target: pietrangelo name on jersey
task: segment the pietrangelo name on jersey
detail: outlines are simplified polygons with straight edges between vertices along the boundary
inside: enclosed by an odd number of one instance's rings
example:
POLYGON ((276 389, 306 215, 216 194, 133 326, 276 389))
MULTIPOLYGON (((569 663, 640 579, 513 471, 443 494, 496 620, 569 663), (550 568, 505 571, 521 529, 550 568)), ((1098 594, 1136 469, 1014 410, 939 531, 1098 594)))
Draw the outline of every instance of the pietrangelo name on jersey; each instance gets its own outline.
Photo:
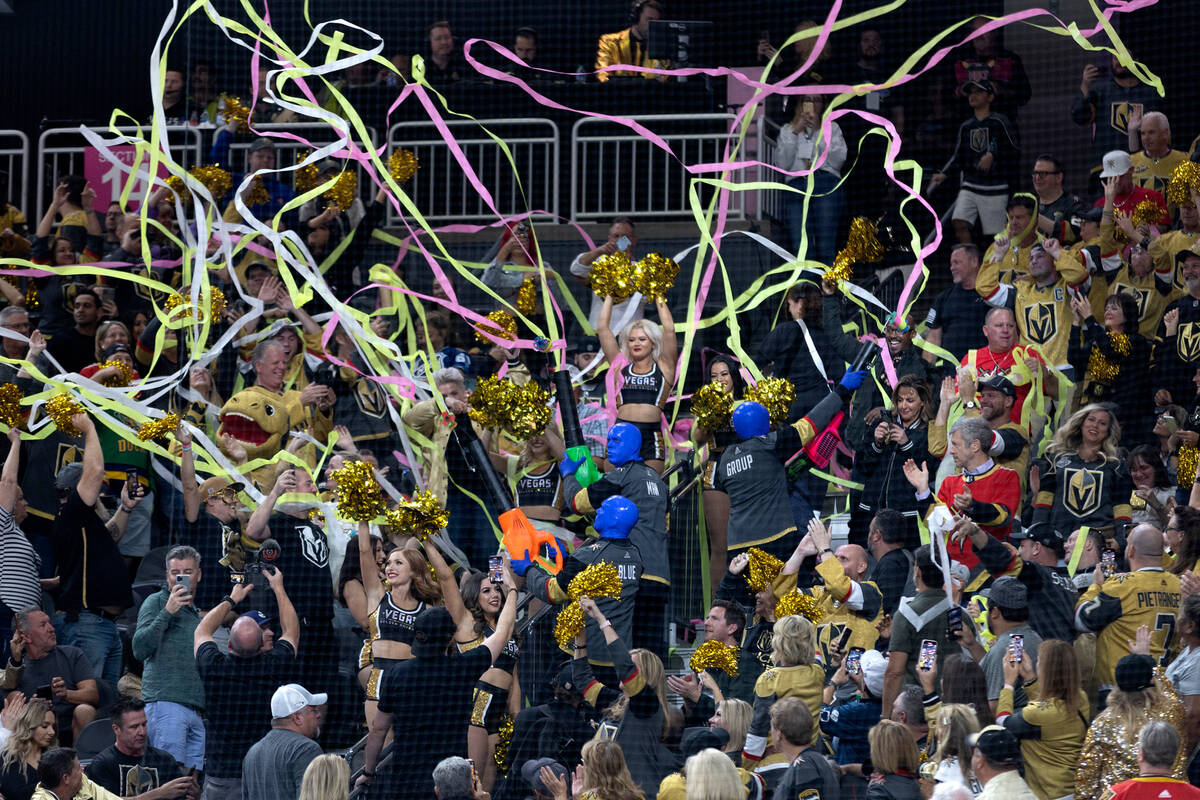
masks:
POLYGON ((1150 608, 1165 607, 1173 609, 1179 609, 1181 602, 1181 594, 1162 591, 1141 591, 1137 593, 1138 608, 1150 608))

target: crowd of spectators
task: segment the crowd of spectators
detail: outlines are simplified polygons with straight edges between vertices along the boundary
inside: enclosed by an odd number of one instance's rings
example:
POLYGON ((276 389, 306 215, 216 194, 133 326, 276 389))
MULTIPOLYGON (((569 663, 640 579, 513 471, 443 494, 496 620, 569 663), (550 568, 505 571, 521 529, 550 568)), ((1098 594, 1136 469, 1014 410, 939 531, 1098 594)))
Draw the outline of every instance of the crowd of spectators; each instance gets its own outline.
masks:
MULTIPOLYGON (((468 340, 452 279, 438 279, 419 307, 383 289, 355 299, 371 333, 400 349, 384 370, 362 336, 319 295, 306 302, 260 245, 225 265, 213 247, 208 280, 228 301, 207 329, 171 326, 162 287, 185 288, 180 233, 198 222, 162 188, 135 207, 97 208, 91 185, 64 175, 33 229, 9 206, 3 249, 48 269, 0 282, 1 381, 30 397, 65 381, 140 404, 142 387, 179 377, 145 402, 181 419, 163 449, 139 439, 134 413, 110 402, 35 436, 12 426, 0 450, 0 631, 6 644, 0 736, 0 794, 7 800, 281 798, 534 798, 778 800, 1188 797, 1200 779, 1200 246, 1200 196, 1167 204, 1171 171, 1190 156, 1174 149, 1158 97, 1114 57, 1108 70, 1088 66, 1068 116, 1094 128, 1094 179, 1083 198, 1066 194, 1062 158, 1022 148, 1015 117, 1031 92, 1019 57, 985 32, 951 63, 964 121, 932 183, 958 183, 948 275, 925 320, 867 314, 836 281, 808 278, 786 289, 780 320, 748 356, 704 353, 701 375, 739 399, 755 371, 790 382, 794 400, 782 415, 746 399, 711 430, 685 412, 667 424, 673 397, 693 391, 680 371, 680 340, 666 299, 597 297, 561 355, 468 340), (683 570, 669 544, 680 496, 704 509, 703 529, 682 529, 708 549, 702 640, 737 666, 690 668, 671 597, 683 570), (567 372, 574 392, 543 432, 523 437, 470 418, 475 383, 494 376, 551 386, 556 367, 567 372), (394 502, 426 488, 451 519, 438 536, 349 519, 337 502, 340 467, 366 463, 394 502), (567 552, 560 572, 505 552, 498 542, 514 508, 567 552), (571 581, 596 563, 615 568, 621 595, 591 598, 571 581), (557 640, 553 607, 575 601, 579 634, 557 640), (393 375, 418 380, 416 400, 389 389, 393 375), (567 446, 581 432, 588 458, 567 446)), ((845 212, 860 202, 841 172, 856 148, 853 119, 824 125, 825 97, 812 93, 782 109, 776 166, 816 176, 793 179, 785 223, 793 245, 824 264, 833 261, 845 212)), ((300 233, 333 298, 344 302, 370 282, 365 242, 383 221, 386 190, 342 208, 317 200, 284 212, 295 191, 277 172, 274 142, 259 137, 247 143, 246 173, 269 171, 241 197, 250 214, 300 233)), ((601 257, 644 252, 636 221, 622 216, 560 276, 543 259, 528 221, 506 227, 479 281, 498 308, 530 279, 558 298, 562 279, 585 281, 601 257)), ((627 28, 599 39, 600 79, 651 78, 646 27, 664 11, 657 0, 638 0, 627 28)), ((166 72, 165 109, 220 114, 209 68, 166 72)), ((430 25, 424 75, 436 88, 465 72, 448 23, 430 25)), ((855 75, 880 75, 881 32, 863 32, 855 75)), ((904 125, 902 97, 873 91, 862 107, 904 125)), ((225 163, 240 134, 231 122, 217 132, 209 160, 225 163)), ((513 52, 536 67, 537 31, 521 28, 513 52)), ((781 55, 764 38, 758 55, 803 63, 812 39, 781 55)), ((815 58, 811 78, 838 83, 836 63, 815 58)), ((229 223, 242 214, 229 196, 214 199, 229 223)))

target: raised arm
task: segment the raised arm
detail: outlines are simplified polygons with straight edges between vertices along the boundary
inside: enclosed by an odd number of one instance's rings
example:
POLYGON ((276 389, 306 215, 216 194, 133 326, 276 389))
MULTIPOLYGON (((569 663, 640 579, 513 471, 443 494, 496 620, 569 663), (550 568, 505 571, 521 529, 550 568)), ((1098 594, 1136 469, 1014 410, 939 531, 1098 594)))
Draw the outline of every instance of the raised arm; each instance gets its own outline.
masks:
POLYGON ((266 578, 275 596, 276 600, 281 628, 280 640, 289 642, 295 651, 299 651, 300 627, 299 618, 291 600, 285 590, 281 571, 277 567, 269 570, 264 570, 266 578))
POLYGON ((375 560, 374 543, 371 538, 369 522, 359 522, 357 532, 357 543, 361 580, 366 597, 366 607, 368 611, 378 605, 382 597, 384 590, 383 584, 378 578, 378 566, 375 560))
POLYGON ((457 628, 456 637, 458 641, 468 641, 475 638, 475 618, 466 607, 461 595, 458 583, 455 579, 453 572, 445 560, 437 546, 429 537, 423 543, 425 555, 434 570, 442 590, 444 606, 451 616, 457 628))
POLYGON ((60 184, 55 188, 51 202, 35 230, 35 237, 49 237, 55 220, 61 207, 66 201, 68 190, 66 182, 60 184))
POLYGON ((678 347, 673 319, 668 305, 665 300, 660 298, 656 304, 661 323, 662 333, 662 344, 658 364, 664 375, 664 379, 669 385, 674 383, 676 365, 678 357, 678 347))
POLYGON ((77 491, 82 501, 89 506, 96 505, 105 476, 104 455, 93 420, 86 412, 72 415, 71 421, 74 426, 83 433, 85 440, 82 475, 77 486, 77 491))
POLYGON ((484 640, 483 644, 489 651, 494 662, 512 637, 518 602, 514 576, 506 560, 504 572, 505 601, 497 620, 495 631, 484 640))
POLYGON ((192 448, 192 436, 190 430, 185 422, 181 421, 176 430, 176 439, 179 443, 181 451, 181 469, 180 478, 183 492, 185 517, 190 524, 197 521, 202 500, 199 496, 199 489, 196 478, 192 448))
POLYGON ((11 514, 15 506, 20 456, 20 438, 19 429, 14 426, 9 431, 7 435, 10 443, 10 449, 0 473, 0 509, 11 514))
POLYGON ((619 345, 616 337, 611 329, 611 320, 614 302, 612 296, 605 296, 597 321, 597 335, 606 358, 611 364, 619 353, 619 345))
POLYGON ((255 541, 264 541, 270 534, 268 521, 280 496, 293 490, 296 486, 295 470, 289 469, 280 474, 277 478, 271 491, 263 500, 250 517, 246 529, 246 536, 255 541))
POLYGON ((253 583, 234 584, 228 596, 212 608, 197 625, 193 635, 194 654, 204 643, 212 641, 215 632, 221 625, 228 613, 252 591, 253 583))

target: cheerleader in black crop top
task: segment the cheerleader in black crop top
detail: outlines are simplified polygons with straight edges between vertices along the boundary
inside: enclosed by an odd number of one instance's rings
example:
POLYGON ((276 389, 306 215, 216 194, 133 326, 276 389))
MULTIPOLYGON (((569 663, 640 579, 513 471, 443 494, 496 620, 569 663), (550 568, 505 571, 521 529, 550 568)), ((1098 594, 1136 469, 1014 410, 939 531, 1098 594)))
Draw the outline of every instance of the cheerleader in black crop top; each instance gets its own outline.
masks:
MULTIPOLYGON (((387 667, 412 657, 413 626, 417 615, 429 606, 441 604, 441 594, 430 573, 428 561, 418 551, 395 548, 388 554, 384 567, 384 581, 372 580, 371 576, 378 574, 369 527, 365 522, 358 525, 358 549, 368 607, 373 609, 367 620, 368 637, 364 643, 359 660, 359 680, 367 694, 366 715, 369 723, 375 717, 379 684, 387 667)), ((426 550, 436 548, 427 539, 426 550)))
POLYGON ((609 363, 616 363, 617 355, 623 355, 627 363, 619 372, 616 399, 618 420, 635 424, 642 432, 641 459, 661 474, 665 467, 666 442, 662 432, 662 410, 675 384, 677 349, 673 320, 665 300, 657 300, 657 309, 662 327, 648 320, 638 319, 628 323, 617 338, 611 328, 613 299, 606 296, 598 319, 597 332, 603 351, 609 363))
MULTIPOLYGON (((510 639, 491 666, 476 683, 468 739, 468 754, 481 769, 480 778, 485 790, 489 789, 495 777, 494 755, 503 719, 506 715, 515 718, 521 707, 521 694, 517 671, 520 648, 515 639, 510 639)), ((482 645, 485 639, 494 633, 504 600, 502 588, 491 581, 487 573, 473 572, 463 577, 460 585, 456 585, 450 572, 442 579, 441 567, 434 563, 445 591, 446 607, 451 614, 457 627, 455 641, 460 652, 466 652, 482 645)))
MULTIPOLYGON (((727 530, 730 512, 729 497, 725 492, 715 489, 713 481, 715 467, 724 449, 738 440, 730 422, 726 421, 719 429, 710 431, 698 425, 693 428, 693 438, 698 448, 708 444, 708 456, 704 463, 703 482, 703 503, 706 530, 710 546, 710 579, 714 593, 726 571, 727 559, 727 530)), ((746 387, 738 369, 737 361, 731 356, 721 354, 713 358, 708 365, 708 377, 710 382, 720 382, 734 398, 741 397, 746 387)))

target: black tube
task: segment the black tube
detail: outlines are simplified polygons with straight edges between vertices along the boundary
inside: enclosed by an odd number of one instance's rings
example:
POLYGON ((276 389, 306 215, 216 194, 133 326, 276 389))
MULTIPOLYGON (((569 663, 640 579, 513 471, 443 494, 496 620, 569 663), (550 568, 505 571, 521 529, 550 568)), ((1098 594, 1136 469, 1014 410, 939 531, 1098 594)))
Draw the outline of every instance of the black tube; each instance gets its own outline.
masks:
POLYGON ((468 413, 460 413, 455 416, 456 424, 454 432, 468 459, 487 487, 488 492, 500 513, 511 510, 515 507, 512 498, 501 482, 492 466, 486 450, 474 430, 468 413))
POLYGON ((558 406, 561 414, 563 427, 564 443, 567 450, 574 447, 585 447, 586 443, 583 436, 575 402, 570 372, 564 369, 556 371, 553 375, 558 406))
POLYGON ((869 368, 877 355, 879 347, 874 341, 866 341, 861 346, 851 366, 849 371, 860 371, 869 368))

